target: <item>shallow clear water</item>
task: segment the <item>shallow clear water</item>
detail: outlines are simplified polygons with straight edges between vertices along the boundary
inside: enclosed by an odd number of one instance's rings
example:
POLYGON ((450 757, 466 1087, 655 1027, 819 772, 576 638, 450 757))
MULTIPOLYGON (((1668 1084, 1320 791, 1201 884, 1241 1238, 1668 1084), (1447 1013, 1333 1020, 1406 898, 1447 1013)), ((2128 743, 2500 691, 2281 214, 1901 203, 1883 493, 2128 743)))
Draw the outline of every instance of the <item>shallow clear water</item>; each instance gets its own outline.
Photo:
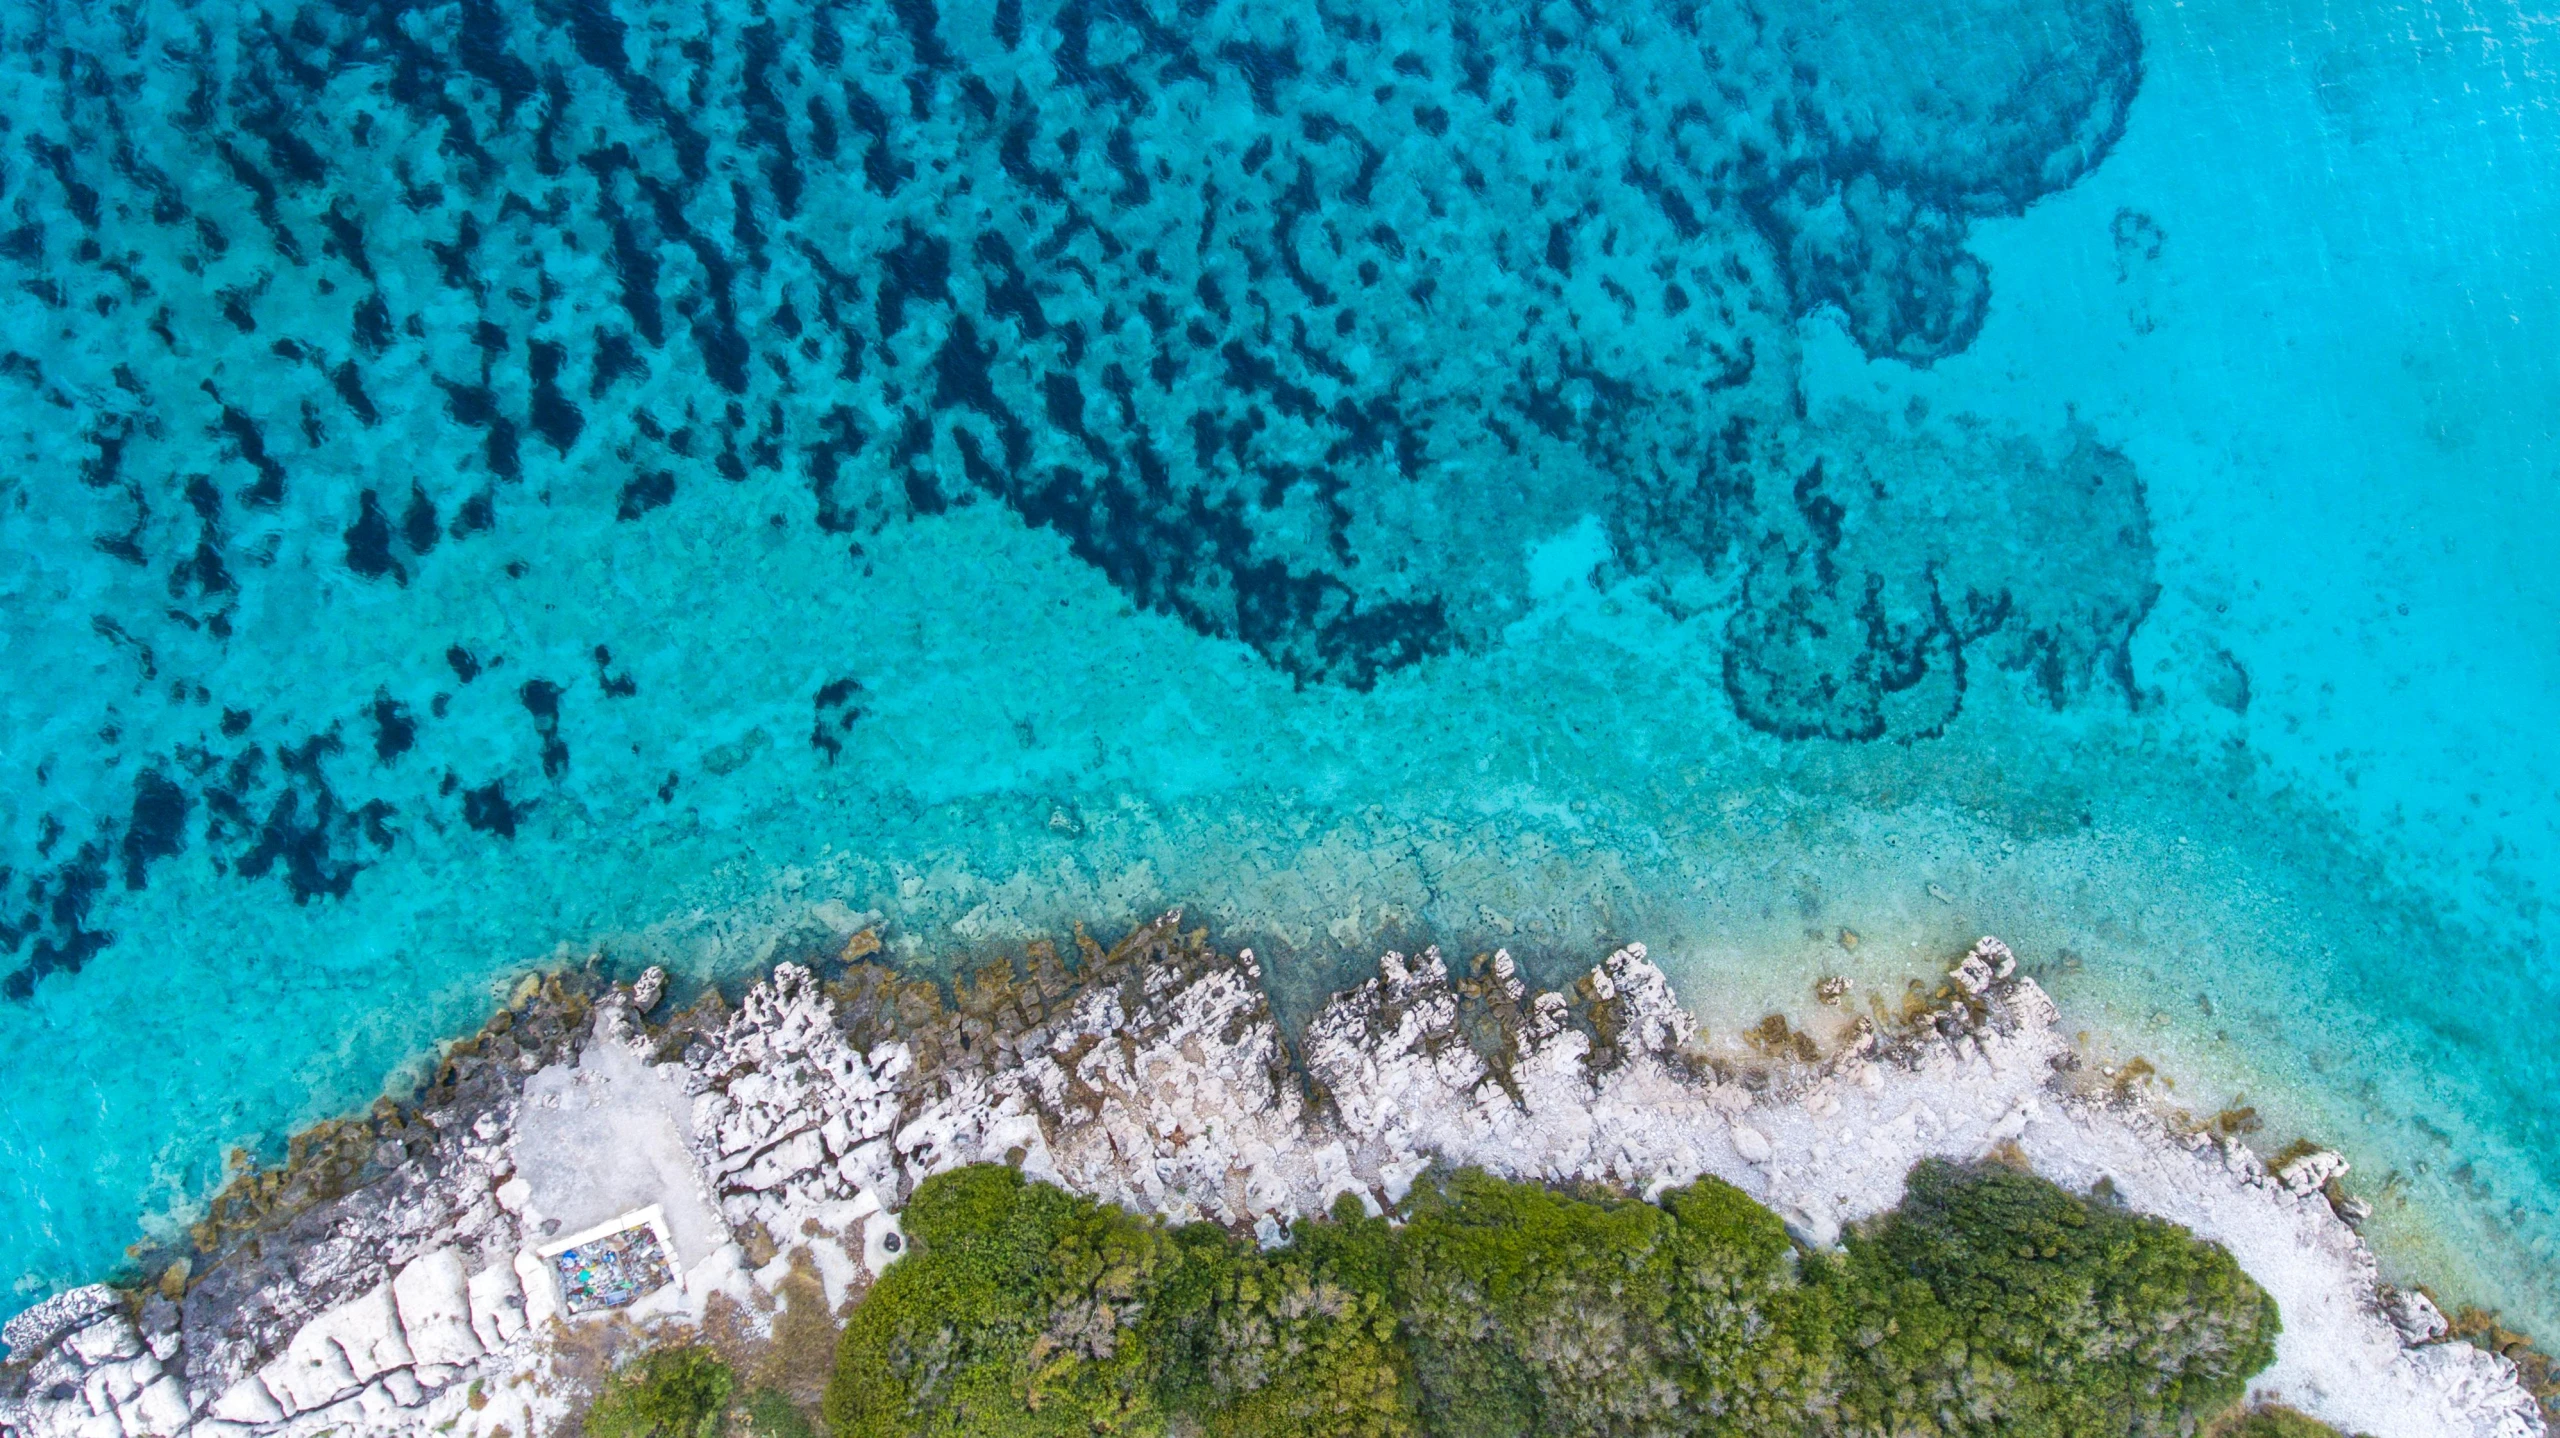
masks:
POLYGON ((1388 944, 1507 945, 1551 973, 1642 938, 1726 1030, 1840 971, 1885 994, 1979 931, 2006 935, 2105 1051, 2149 1055, 2200 1114, 2239 1104, 2348 1149, 2394 1266, 2557 1331, 2553 1132, 2554 647, 2552 85, 2540 21, 2511 10, 2255 3, 1297 7, 1281 4, 343 4, 0 10, 0 395, 0 902, 1 1268, 30 1292, 92 1274, 219 1179, 225 1153, 352 1104, 555 949, 732 973, 876 920, 920 964, 1186 904, 1306 1002, 1388 944))

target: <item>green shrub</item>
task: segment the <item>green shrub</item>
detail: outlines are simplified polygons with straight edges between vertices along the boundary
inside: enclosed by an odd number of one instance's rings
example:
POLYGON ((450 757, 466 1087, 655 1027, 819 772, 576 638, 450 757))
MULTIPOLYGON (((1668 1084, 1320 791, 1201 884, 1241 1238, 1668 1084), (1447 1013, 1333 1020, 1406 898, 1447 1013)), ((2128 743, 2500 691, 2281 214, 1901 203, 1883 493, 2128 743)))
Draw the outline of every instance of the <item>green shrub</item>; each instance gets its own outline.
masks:
POLYGON ((1346 1286, 1324 1270, 1285 1253, 1268 1257, 1229 1250, 1222 1257, 1215 1290, 1190 1331, 1203 1340, 1185 1345, 1195 1361, 1165 1374, 1169 1407, 1194 1415, 1207 1433, 1232 1438, 1394 1438, 1414 1431, 1396 1317, 1382 1293, 1346 1286))
POLYGON ((2240 1399, 2249 1376, 2273 1360, 2276 1306, 2219 1246, 2199 1242, 2171 1223, 2089 1203, 2039 1178, 1997 1165, 1959 1166, 1931 1159, 1913 1169, 1903 1206, 1847 1239, 1845 1261, 1824 1267, 1839 1297, 1835 1328, 1842 1341, 1840 1400, 1848 1429, 1911 1434, 2181 1434, 2240 1399))
POLYGON ((653 1351, 609 1379, 582 1421, 586 1438, 714 1438, 720 1433, 734 1381, 730 1368, 707 1348, 687 1346, 653 1351))
POLYGON ((885 1272, 847 1326, 823 1407, 826 1420, 838 1438, 915 1434, 1027 1435, 1154 1431, 1147 1356, 1130 1329, 1140 1291, 1171 1245, 1157 1226, 1048 1186, 1027 1184, 1009 1167, 977 1166, 941 1175, 920 1187, 903 1220, 914 1255, 885 1272))
POLYGON ((816 1429, 806 1414, 785 1394, 774 1388, 757 1388, 749 1393, 744 1405, 744 1429, 753 1438, 816 1438, 816 1429))
POLYGON ((1668 1194, 1661 1205, 1616 1198, 1575 1198, 1470 1172, 1416 1193, 1411 1221, 1397 1236, 1396 1297, 1431 1429, 1490 1438, 1512 1435, 1663 1434, 1799 1427, 1820 1396, 1820 1335, 1803 1342, 1790 1242, 1776 1217, 1727 1184, 1712 1178, 1668 1194))
POLYGON ((1702 1420, 1686 1431, 1704 1434, 1792 1433, 1819 1428, 1831 1415, 1834 1330, 1832 1294, 1799 1281, 1799 1255, 1780 1218, 1729 1183, 1709 1178, 1662 1195, 1662 1204, 1678 1223, 1673 1255, 1680 1280, 1669 1317, 1690 1411, 1702 1420))
POLYGON ((1170 1400, 1216 1435, 1392 1435, 1406 1432, 1394 1321, 1380 1293, 1344 1288, 1292 1253, 1266 1257, 1211 1226, 1174 1230, 1022 1178, 1009 1168, 978 1167, 941 1175, 921 1186, 904 1219, 912 1254, 883 1275, 847 1326, 823 1410, 837 1438, 916 1434, 1012 1435, 1163 1432, 1170 1400))
POLYGON ((1416 1188, 1399 1225, 1364 1216, 1347 1200, 1330 1219, 1299 1223, 1288 1246, 1269 1252, 1207 1224, 1172 1229, 990 1167, 958 1170, 922 1184, 905 1216, 912 1252, 877 1283, 845 1331, 824 1411, 834 1436, 1076 1434, 1499 1438, 1796 1435, 1890 1438, 2192 1434, 2228 1407, 2272 1353, 2274 1306, 2222 1251, 2168 1224, 2100 1207, 2010 1169, 1927 1163, 1914 1170, 1904 1207, 1850 1234, 1839 1254, 1802 1254, 1773 1214, 1727 1183, 1707 1178, 1649 1203, 1606 1193, 1575 1196, 1464 1171, 1416 1188))

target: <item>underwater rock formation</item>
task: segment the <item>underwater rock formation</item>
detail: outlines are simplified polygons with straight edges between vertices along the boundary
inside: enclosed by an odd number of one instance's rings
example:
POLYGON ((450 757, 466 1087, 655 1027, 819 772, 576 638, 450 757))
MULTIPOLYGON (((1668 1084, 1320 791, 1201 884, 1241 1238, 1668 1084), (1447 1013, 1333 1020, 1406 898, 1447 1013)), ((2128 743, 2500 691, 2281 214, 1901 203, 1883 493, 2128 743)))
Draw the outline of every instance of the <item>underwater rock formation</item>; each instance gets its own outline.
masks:
POLYGON ((635 1001, 664 975, 625 988, 548 978, 447 1055, 417 1100, 306 1136, 287 1167, 240 1177, 140 1293, 79 1289, 12 1320, 0 1425, 23 1438, 242 1438, 253 1433, 540 1431, 574 1396, 552 1367, 569 1332, 618 1312, 625 1323, 770 1322, 784 1279, 813 1269, 837 1308, 901 1252, 898 1210, 926 1176, 988 1161, 1136 1210, 1280 1239, 1289 1222, 1348 1200, 1383 1213, 1435 1165, 1649 1193, 1715 1174, 1781 1214, 1798 1242, 1819 1246, 1897 1202, 1914 1163, 1995 1153, 2220 1243, 2277 1302, 2285 1330, 2256 1391, 2350 1428, 2528 1438, 2544 1430, 2508 1360, 2443 1336, 2420 1299, 2380 1289, 2370 1254, 2331 1206, 2336 1156, 2297 1157, 2274 1174, 2238 1141, 2172 1131, 2117 1090, 2078 1073, 2047 998, 1989 938, 1895 1023, 1845 1018, 1764 1065, 1714 1058, 1640 947, 1614 953, 1567 994, 1530 991, 1500 953, 1455 976, 1437 953, 1383 958, 1377 979, 1334 997, 1308 1025, 1297 1068, 1250 954, 1220 955, 1169 915, 1106 952, 1091 944, 1072 967, 1049 950, 943 991, 863 961, 831 980, 786 963, 731 1011, 716 992, 654 1023, 635 1001), (671 1240, 675 1280, 601 1315, 566 1309, 549 1252, 637 1211, 671 1240))
MULTIPOLYGON (((1137 606, 1249 648, 1302 683, 1364 687, 1434 656, 1496 643, 1527 600, 1523 551, 1596 517, 1622 577, 1679 612, 1728 611, 1701 634, 1743 720, 1780 737, 1915 738, 1944 728, 1980 666, 2017 670, 2051 703, 2131 692, 2125 649, 2152 601, 2149 520, 2129 462, 2087 435, 2064 451, 1803 411, 1799 326, 1835 314, 1866 353, 1922 366, 1968 345, 1991 284, 1967 230, 2071 184, 2107 156, 2141 80, 2141 34, 2123 0, 1938 0, 1914 7, 1448 6, 1316 18, 1253 4, 1110 3, 424 6, 316 2, 243 9, 61 5, 0 16, 0 90, 27 162, 0 171, 0 414, 22 480, 0 479, 0 540, 41 563, 46 593, 94 618, 71 642, 96 682, 26 718, 52 746, 45 826, 0 857, 0 947, 23 958, 0 988, 18 999, 111 943, 96 900, 180 852, 327 903, 421 824, 503 843, 538 795, 602 756, 600 709, 653 703, 595 634, 477 682, 495 658, 447 636, 452 685, 385 661, 343 693, 260 671, 304 642, 308 595, 336 596, 332 625, 452 624, 437 595, 519 583, 529 560, 574 568, 633 527, 680 530, 714 491, 746 522, 827 534, 830 554, 965 505, 999 505, 1062 542, 1137 606), (519 735, 521 754, 440 743, 450 706, 519 735)), ((815 754, 838 752, 857 680, 816 682, 815 754)))

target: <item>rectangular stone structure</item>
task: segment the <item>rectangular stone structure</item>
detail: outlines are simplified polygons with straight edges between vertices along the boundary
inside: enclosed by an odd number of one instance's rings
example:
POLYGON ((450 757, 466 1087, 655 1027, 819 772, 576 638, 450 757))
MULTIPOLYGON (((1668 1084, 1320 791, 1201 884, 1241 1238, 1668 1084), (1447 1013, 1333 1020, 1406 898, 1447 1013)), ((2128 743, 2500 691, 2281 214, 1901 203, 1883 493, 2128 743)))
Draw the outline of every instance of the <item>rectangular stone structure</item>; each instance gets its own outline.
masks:
POLYGON ((557 1276, 563 1307, 572 1315, 625 1306, 677 1279, 677 1259, 661 1206, 653 1205, 614 1218, 540 1248, 536 1253, 557 1276))

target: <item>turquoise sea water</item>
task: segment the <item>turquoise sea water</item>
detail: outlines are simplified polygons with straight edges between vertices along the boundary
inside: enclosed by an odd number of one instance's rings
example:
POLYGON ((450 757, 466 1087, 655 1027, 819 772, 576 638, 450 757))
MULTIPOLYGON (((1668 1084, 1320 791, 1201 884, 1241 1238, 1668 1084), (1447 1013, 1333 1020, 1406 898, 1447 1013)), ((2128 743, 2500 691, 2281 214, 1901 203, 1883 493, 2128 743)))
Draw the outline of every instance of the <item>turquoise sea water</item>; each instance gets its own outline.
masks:
POLYGON ((2560 393, 2550 25, 2521 9, 2267 1, 1348 6, 1145 2, 277 3, 0 8, 0 1145, 0 1272, 29 1294, 93 1275, 220 1180, 223 1153, 351 1105, 555 951, 732 974, 874 922, 925 965, 1185 904, 1306 1002, 1390 944, 1507 945, 1550 974, 1641 938, 1726 1031, 1840 971, 1886 993, 1980 931, 2008 936, 2102 1052, 2148 1055, 2199 1113, 2240 1105, 2349 1151, 2393 1267, 2560 1332, 2551 884, 2560 877, 2553 412, 2560 393))

